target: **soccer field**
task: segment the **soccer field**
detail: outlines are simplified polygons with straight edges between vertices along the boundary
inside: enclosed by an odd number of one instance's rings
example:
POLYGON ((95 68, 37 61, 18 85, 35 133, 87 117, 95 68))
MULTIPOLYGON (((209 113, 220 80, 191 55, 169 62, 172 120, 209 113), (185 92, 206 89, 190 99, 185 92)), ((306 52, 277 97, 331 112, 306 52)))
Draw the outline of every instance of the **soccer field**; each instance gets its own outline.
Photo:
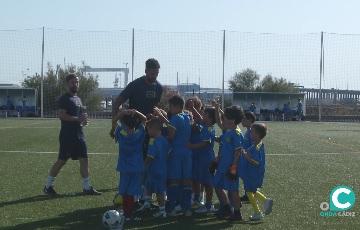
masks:
MULTIPOLYGON (((352 123, 340 123, 281 122, 268 124, 269 132, 265 140, 267 151, 265 179, 262 191, 274 200, 273 212, 261 222, 251 223, 247 221, 240 223, 231 223, 227 221, 220 221, 211 215, 195 215, 190 218, 181 217, 177 218, 155 219, 145 216, 142 222, 126 225, 126 229, 288 229, 358 229, 360 225, 360 208, 358 200, 352 211, 356 213, 356 217, 320 217, 320 203, 329 201, 329 191, 339 183, 353 188, 356 195, 360 195, 360 124, 352 123)), ((113 197, 117 190, 118 176, 115 170, 117 159, 117 147, 108 135, 111 120, 95 120, 85 129, 89 153, 92 184, 99 190, 103 192, 103 196, 81 196, 81 180, 77 161, 69 161, 56 180, 56 189, 60 196, 51 198, 41 195, 49 168, 57 156, 60 122, 56 120, 32 120, 1 119, 0 126, 0 229, 103 229, 101 221, 102 214, 111 207, 113 197)), ((250 204, 244 204, 242 210, 243 216, 247 219, 253 213, 250 204)))

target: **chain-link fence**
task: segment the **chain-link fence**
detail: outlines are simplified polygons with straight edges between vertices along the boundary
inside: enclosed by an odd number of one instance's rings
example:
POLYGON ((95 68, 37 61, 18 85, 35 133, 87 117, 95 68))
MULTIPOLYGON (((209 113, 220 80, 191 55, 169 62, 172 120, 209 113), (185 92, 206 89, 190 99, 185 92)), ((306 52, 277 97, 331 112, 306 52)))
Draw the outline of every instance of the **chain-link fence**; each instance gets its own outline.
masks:
POLYGON ((145 61, 152 57, 159 60, 161 67, 158 79, 170 92, 177 92, 187 97, 197 95, 206 103, 214 98, 223 98, 225 105, 235 103, 247 108, 254 102, 259 112, 268 111, 283 110, 282 106, 287 103, 291 110, 296 110, 298 101, 293 98, 301 98, 307 117, 314 120, 323 119, 343 119, 359 115, 360 84, 358 80, 360 76, 360 35, 325 33, 293 34, 251 33, 228 31, 184 32, 161 32, 140 30, 104 31, 63 30, 48 28, 25 30, 0 30, 0 111, 3 116, 56 116, 56 98, 64 92, 63 77, 70 71, 76 71, 84 77, 83 93, 83 101, 89 108, 92 115, 98 117, 106 117, 110 115, 113 100, 130 81, 144 75, 145 61), (284 91, 266 92, 272 100, 265 100, 259 96, 245 101, 242 92, 232 92, 229 83, 236 74, 248 69, 253 70, 258 75, 257 84, 262 85, 261 81, 268 76, 278 79, 285 79, 296 87, 298 95, 290 97, 284 91))

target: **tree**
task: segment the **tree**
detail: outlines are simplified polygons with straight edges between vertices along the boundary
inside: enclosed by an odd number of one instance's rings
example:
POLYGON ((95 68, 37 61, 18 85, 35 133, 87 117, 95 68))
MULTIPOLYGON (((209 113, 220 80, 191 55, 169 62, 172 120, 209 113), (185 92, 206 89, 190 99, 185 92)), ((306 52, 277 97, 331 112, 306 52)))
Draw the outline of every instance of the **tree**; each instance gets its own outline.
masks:
POLYGON ((264 92, 298 92, 298 89, 295 84, 290 82, 283 78, 278 78, 271 76, 273 75, 267 74, 260 82, 260 75, 255 71, 249 68, 247 68, 241 72, 237 72, 229 82, 229 88, 235 92, 249 92, 253 91, 264 92))
MULTIPOLYGON (((45 73, 43 83, 44 87, 44 112, 49 113, 54 113, 57 109, 57 100, 59 96, 66 92, 65 76, 70 73, 75 73, 79 78, 79 86, 80 84, 78 95, 82 100, 83 104, 86 106, 88 111, 96 111, 100 108, 101 96, 99 95, 97 90, 99 85, 98 82, 98 77, 91 74, 84 76, 80 69, 73 65, 63 68, 57 65, 55 70, 48 62, 48 71, 45 73)), ((22 86, 28 88, 34 88, 38 90, 37 105, 39 106, 41 102, 40 92, 41 86, 41 76, 37 74, 26 77, 22 83, 22 86)))
POLYGON ((229 81, 229 88, 234 91, 243 91, 241 92, 253 91, 255 90, 257 85, 260 78, 259 74, 258 74, 253 70, 249 68, 248 68, 240 72, 236 72, 232 79, 232 80, 229 81))
POLYGON ((282 78, 277 78, 272 76, 269 74, 262 79, 258 88, 257 91, 270 92, 298 92, 298 89, 296 88, 294 83, 289 82, 285 79, 281 77, 282 78))

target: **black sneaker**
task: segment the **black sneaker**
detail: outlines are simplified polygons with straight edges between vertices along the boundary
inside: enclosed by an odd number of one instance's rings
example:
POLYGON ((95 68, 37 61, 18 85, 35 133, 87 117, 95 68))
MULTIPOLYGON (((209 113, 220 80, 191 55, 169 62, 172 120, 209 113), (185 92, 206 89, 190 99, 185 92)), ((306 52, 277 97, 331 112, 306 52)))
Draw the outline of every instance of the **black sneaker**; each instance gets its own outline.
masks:
POLYGON ((235 212, 232 214, 231 215, 228 219, 230 221, 240 221, 244 220, 242 218, 241 212, 239 210, 238 213, 235 212))
POLYGON ((221 208, 219 208, 219 209, 215 214, 217 218, 221 219, 225 219, 230 216, 232 215, 231 207, 228 205, 225 206, 221 208))
POLYGON ((83 189, 83 194, 86 195, 99 195, 103 194, 92 187, 91 187, 87 190, 83 189))
POLYGON ((45 186, 44 185, 43 192, 46 196, 47 195, 53 196, 57 195, 56 191, 54 190, 53 186, 48 187, 48 188, 45 186))
POLYGON ((246 194, 241 197, 240 198, 241 202, 244 203, 249 203, 249 200, 247 195, 246 194))

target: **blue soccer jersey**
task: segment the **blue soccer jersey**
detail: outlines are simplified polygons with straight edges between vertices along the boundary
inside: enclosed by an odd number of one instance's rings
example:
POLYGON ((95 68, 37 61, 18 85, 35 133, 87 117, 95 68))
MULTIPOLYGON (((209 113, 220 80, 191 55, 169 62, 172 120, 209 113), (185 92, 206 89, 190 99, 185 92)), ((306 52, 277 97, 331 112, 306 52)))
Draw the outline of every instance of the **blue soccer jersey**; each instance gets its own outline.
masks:
POLYGON ((211 163, 215 158, 214 148, 215 138, 215 129, 213 126, 209 127, 203 125, 200 134, 200 139, 202 142, 206 142, 209 144, 204 148, 200 149, 198 153, 199 159, 199 182, 203 184, 212 185, 212 175, 209 171, 209 167, 211 163))
POLYGON ((208 144, 206 147, 198 150, 199 151, 200 161, 206 160, 210 160, 210 161, 214 160, 215 156, 214 152, 215 134, 215 129, 212 125, 211 127, 204 126, 201 127, 200 136, 200 141, 203 142, 207 142, 208 144))
POLYGON ((265 171, 265 150, 264 145, 261 141, 257 146, 253 145, 249 148, 247 149, 247 153, 248 153, 250 157, 259 163, 258 165, 254 165, 245 159, 244 167, 244 172, 243 176, 244 186, 245 191, 249 191, 254 192, 258 187, 259 189, 262 185, 265 171))
MULTIPOLYGON (((199 163, 199 150, 195 149, 192 149, 192 179, 196 181, 199 181, 200 170, 199 163)), ((196 144, 201 142, 201 137, 200 137, 202 126, 199 124, 193 124, 191 128, 191 134, 190 141, 192 144, 196 144)))
MULTIPOLYGON (((251 132, 251 128, 247 128, 246 132, 243 135, 243 148, 246 149, 250 148, 252 145, 251 132)), ((243 176, 245 169, 245 165, 242 164, 245 164, 245 158, 244 160, 242 155, 239 160, 238 166, 237 170, 240 177, 244 177, 243 176)))
POLYGON ((235 151, 243 147, 243 137, 240 128, 235 129, 227 130, 221 135, 220 140, 220 158, 218 164, 218 168, 217 170, 222 173, 228 172, 227 171, 233 162, 234 160, 234 155, 235 151))
POLYGON ((149 174, 153 175, 166 176, 166 169, 167 159, 169 151, 169 146, 168 142, 166 138, 162 136, 160 136, 156 138, 151 138, 149 141, 148 151, 147 156, 148 156, 153 159, 149 165, 148 170, 149 174))
POLYGON ((117 171, 122 172, 143 172, 144 168, 143 153, 143 145, 145 134, 145 128, 143 124, 140 124, 137 128, 133 133, 129 133, 126 129, 124 125, 119 122, 115 132, 115 137, 119 145, 119 155, 117 167, 117 171))
POLYGON ((191 129, 190 118, 188 114, 184 113, 179 113, 181 114, 172 115, 170 119, 170 124, 176 129, 174 138, 171 142, 172 149, 176 152, 184 152, 184 150, 188 150, 188 148, 186 147, 190 140, 191 133, 191 129))
POLYGON ((243 135, 243 148, 245 149, 249 149, 247 148, 251 147, 252 143, 251 134, 251 128, 247 128, 246 132, 243 135))
POLYGON ((192 155, 190 150, 187 146, 190 140, 191 132, 190 118, 188 114, 184 113, 179 113, 181 114, 172 115, 170 119, 170 124, 176 129, 174 138, 171 142, 171 151, 169 155, 168 162, 168 179, 190 179, 193 177, 192 172, 192 155))
POLYGON ((147 180, 145 184, 149 192, 156 193, 162 193, 166 191, 167 173, 167 159, 169 151, 169 144, 166 138, 162 136, 157 137, 149 139, 149 144, 147 156, 153 159, 152 160, 149 165, 147 169, 147 180))

